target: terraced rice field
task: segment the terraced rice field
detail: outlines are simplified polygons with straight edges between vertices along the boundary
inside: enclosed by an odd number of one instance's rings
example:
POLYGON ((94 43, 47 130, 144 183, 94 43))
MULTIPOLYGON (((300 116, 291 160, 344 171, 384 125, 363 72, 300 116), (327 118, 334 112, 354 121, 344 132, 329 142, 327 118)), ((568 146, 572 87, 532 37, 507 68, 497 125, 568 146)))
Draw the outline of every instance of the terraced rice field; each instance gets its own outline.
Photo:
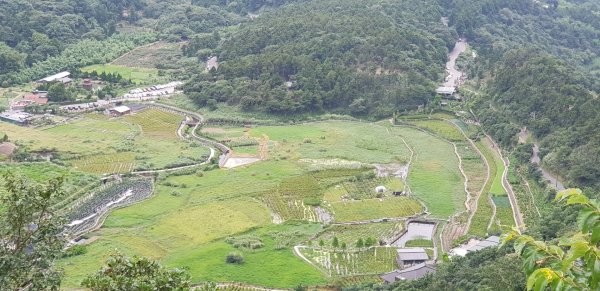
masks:
POLYGON ((468 233, 472 234, 478 237, 485 237, 488 232, 488 226, 492 217, 493 213, 490 197, 490 188, 497 174, 497 168, 492 154, 489 149, 481 141, 476 143, 477 146, 488 162, 490 169, 490 178, 478 200, 478 205, 477 210, 473 216, 468 233))
POLYGON ((118 153, 103 155, 98 155, 79 159, 70 163, 74 168, 84 172, 98 174, 127 173, 131 172, 135 167, 135 154, 130 152, 121 152, 123 153, 118 153))
POLYGON ((384 199, 377 199, 357 200, 331 203, 336 222, 366 221, 375 219, 386 218, 408 217, 422 212, 422 206, 416 200, 406 197, 391 197, 384 199))
POLYGON ((349 248, 354 248, 356 241, 361 237, 363 241, 370 237, 375 239, 379 242, 381 240, 386 242, 390 242, 397 238, 404 228, 404 222, 381 222, 379 223, 375 223, 352 225, 333 225, 327 228, 315 238, 313 240, 313 245, 317 245, 321 239, 323 240, 326 246, 331 246, 334 237, 338 237, 339 244, 346 243, 349 248))
POLYGON ((439 120, 417 120, 413 121, 407 121, 408 124, 414 125, 427 130, 448 140, 453 142, 460 141, 465 141, 465 138, 459 130, 453 125, 447 122, 439 120))
POLYGON ((391 271, 397 268, 396 258, 397 254, 396 248, 388 247, 374 247, 367 250, 355 251, 336 251, 314 248, 301 249, 302 254, 314 263, 318 265, 324 272, 330 276, 345 276, 371 274, 378 274, 391 271))
POLYGON ((178 139, 176 131, 184 117, 179 115, 161 110, 155 109, 146 109, 142 111, 125 117, 125 120, 134 124, 141 126, 142 134, 146 137, 158 139, 178 139))

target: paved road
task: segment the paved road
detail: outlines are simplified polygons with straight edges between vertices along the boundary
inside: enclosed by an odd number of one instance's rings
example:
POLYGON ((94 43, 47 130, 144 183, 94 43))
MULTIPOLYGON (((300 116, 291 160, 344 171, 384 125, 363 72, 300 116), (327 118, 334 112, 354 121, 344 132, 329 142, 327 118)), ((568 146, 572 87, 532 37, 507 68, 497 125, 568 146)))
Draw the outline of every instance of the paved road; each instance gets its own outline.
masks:
POLYGON ((448 57, 449 59, 446 65, 446 69, 449 75, 448 75, 447 79, 444 84, 445 87, 451 87, 458 86, 460 82, 461 77, 463 76, 463 72, 459 71, 456 67, 456 61, 460 54, 466 51, 467 42, 463 40, 459 40, 455 45, 454 49, 450 53, 448 57))

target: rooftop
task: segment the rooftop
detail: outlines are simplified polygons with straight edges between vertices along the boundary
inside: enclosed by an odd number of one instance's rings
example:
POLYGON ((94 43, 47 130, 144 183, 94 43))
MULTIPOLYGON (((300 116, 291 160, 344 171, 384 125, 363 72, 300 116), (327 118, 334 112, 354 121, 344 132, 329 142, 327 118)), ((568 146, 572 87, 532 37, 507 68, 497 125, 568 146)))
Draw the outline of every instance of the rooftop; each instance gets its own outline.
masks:
POLYGON ((51 82, 55 81, 59 79, 68 77, 70 74, 70 72, 66 71, 58 73, 57 74, 46 77, 38 81, 43 82, 51 82))
POLYGON ((429 273, 435 272, 437 270, 432 266, 428 265, 424 263, 420 263, 405 269, 399 270, 395 270, 395 271, 383 274, 381 277, 385 282, 389 283, 394 282, 400 280, 411 280, 418 279, 425 276, 429 273))
POLYGON ((454 87, 439 87, 436 89, 436 93, 440 94, 444 94, 451 95, 455 93, 456 92, 456 88, 454 87))
POLYGON ((121 113, 125 113, 131 110, 129 107, 125 106, 118 106, 113 108, 109 110, 114 111, 121 113))
POLYGON ((398 255, 398 259, 402 261, 413 261, 424 260, 428 260, 429 258, 424 248, 402 248, 397 250, 398 255))

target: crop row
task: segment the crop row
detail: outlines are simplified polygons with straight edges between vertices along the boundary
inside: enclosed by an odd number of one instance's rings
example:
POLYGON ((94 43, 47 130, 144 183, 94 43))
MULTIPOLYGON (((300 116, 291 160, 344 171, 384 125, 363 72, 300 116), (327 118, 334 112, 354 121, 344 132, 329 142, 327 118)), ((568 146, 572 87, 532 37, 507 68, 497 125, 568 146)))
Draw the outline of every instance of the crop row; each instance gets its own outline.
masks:
POLYGON ((181 116, 167 111, 156 109, 147 109, 133 115, 127 116, 126 119, 131 122, 140 125, 145 136, 160 138, 177 138, 176 131, 182 120, 181 116))
POLYGON ((306 257, 321 268, 331 276, 346 276, 368 274, 377 274, 391 271, 397 268, 396 258, 398 249, 390 247, 374 247, 366 250, 354 251, 344 251, 340 250, 336 251, 316 248, 311 248, 303 249, 302 252, 306 257))
POLYGON ((80 234, 90 230, 97 225, 105 214, 112 209, 146 199, 151 195, 153 190, 152 181, 148 179, 138 179, 136 180, 130 180, 119 183, 113 184, 99 191, 83 197, 71 206, 67 211, 66 216, 69 222, 68 227, 68 231, 72 234, 80 234))
POLYGON ((403 231, 403 223, 399 222, 383 222, 379 223, 373 223, 353 225, 333 225, 329 227, 317 236, 313 241, 313 245, 317 245, 320 240, 324 241, 325 245, 331 246, 334 237, 338 237, 338 244, 346 243, 349 248, 354 247, 359 238, 364 240, 370 237, 374 238, 378 241, 390 242, 398 236, 403 231))

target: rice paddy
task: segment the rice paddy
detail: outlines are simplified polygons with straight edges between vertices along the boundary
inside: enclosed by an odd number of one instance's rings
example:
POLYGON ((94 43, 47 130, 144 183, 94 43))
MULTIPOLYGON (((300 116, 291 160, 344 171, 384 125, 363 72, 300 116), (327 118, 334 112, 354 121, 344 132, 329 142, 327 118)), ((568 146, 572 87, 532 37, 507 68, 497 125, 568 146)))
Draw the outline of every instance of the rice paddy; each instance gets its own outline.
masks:
MULTIPOLYGON (((432 216, 444 218, 464 209, 464 187, 453 145, 440 137, 410 127, 394 127, 353 122, 321 122, 294 126, 220 127, 204 127, 201 133, 211 138, 230 143, 239 154, 257 154, 259 146, 252 141, 268 140, 266 158, 258 163, 230 170, 212 169, 197 173, 158 177, 154 196, 137 204, 113 211, 100 229, 87 235, 96 238, 85 254, 61 260, 60 265, 66 269, 66 288, 77 287, 81 279, 98 269, 111 251, 117 250, 128 255, 150 256, 169 266, 188 268, 194 282, 206 281, 232 281, 278 288, 290 288, 301 284, 325 284, 340 276, 369 275, 396 269, 395 248, 357 249, 357 239, 390 242, 402 231, 405 219, 422 213, 425 205, 432 216), (305 245, 311 240, 313 247, 322 239, 330 246, 334 237, 347 246, 346 250, 307 250, 311 261, 321 267, 315 268, 293 254, 294 245, 305 245), (239 249, 226 242, 227 237, 249 235, 260 239, 262 247, 255 250, 239 249), (375 164, 398 169, 410 165, 406 173, 378 177, 375 164), (243 252, 246 263, 238 266, 227 264, 223 258, 231 251, 243 252), (322 223, 373 221, 363 225, 332 225, 323 230, 322 223), (410 188, 409 196, 394 196, 392 192, 401 192, 410 188), (381 193, 374 190, 379 186, 386 187, 381 193)), ((61 153, 68 153, 66 161, 78 170, 96 174, 123 173, 142 168, 159 168, 183 162, 189 162, 207 152, 206 148, 180 140, 175 133, 181 121, 181 116, 155 109, 145 109, 130 116, 109 119, 99 115, 88 115, 74 122, 45 130, 25 129, 35 134, 23 141, 40 148, 47 147, 61 153), (72 141, 61 145, 54 138, 72 141)), ((459 150, 475 189, 482 183, 477 176, 479 159, 463 142, 459 150)), ((14 130, 2 123, 0 130, 14 130)))

